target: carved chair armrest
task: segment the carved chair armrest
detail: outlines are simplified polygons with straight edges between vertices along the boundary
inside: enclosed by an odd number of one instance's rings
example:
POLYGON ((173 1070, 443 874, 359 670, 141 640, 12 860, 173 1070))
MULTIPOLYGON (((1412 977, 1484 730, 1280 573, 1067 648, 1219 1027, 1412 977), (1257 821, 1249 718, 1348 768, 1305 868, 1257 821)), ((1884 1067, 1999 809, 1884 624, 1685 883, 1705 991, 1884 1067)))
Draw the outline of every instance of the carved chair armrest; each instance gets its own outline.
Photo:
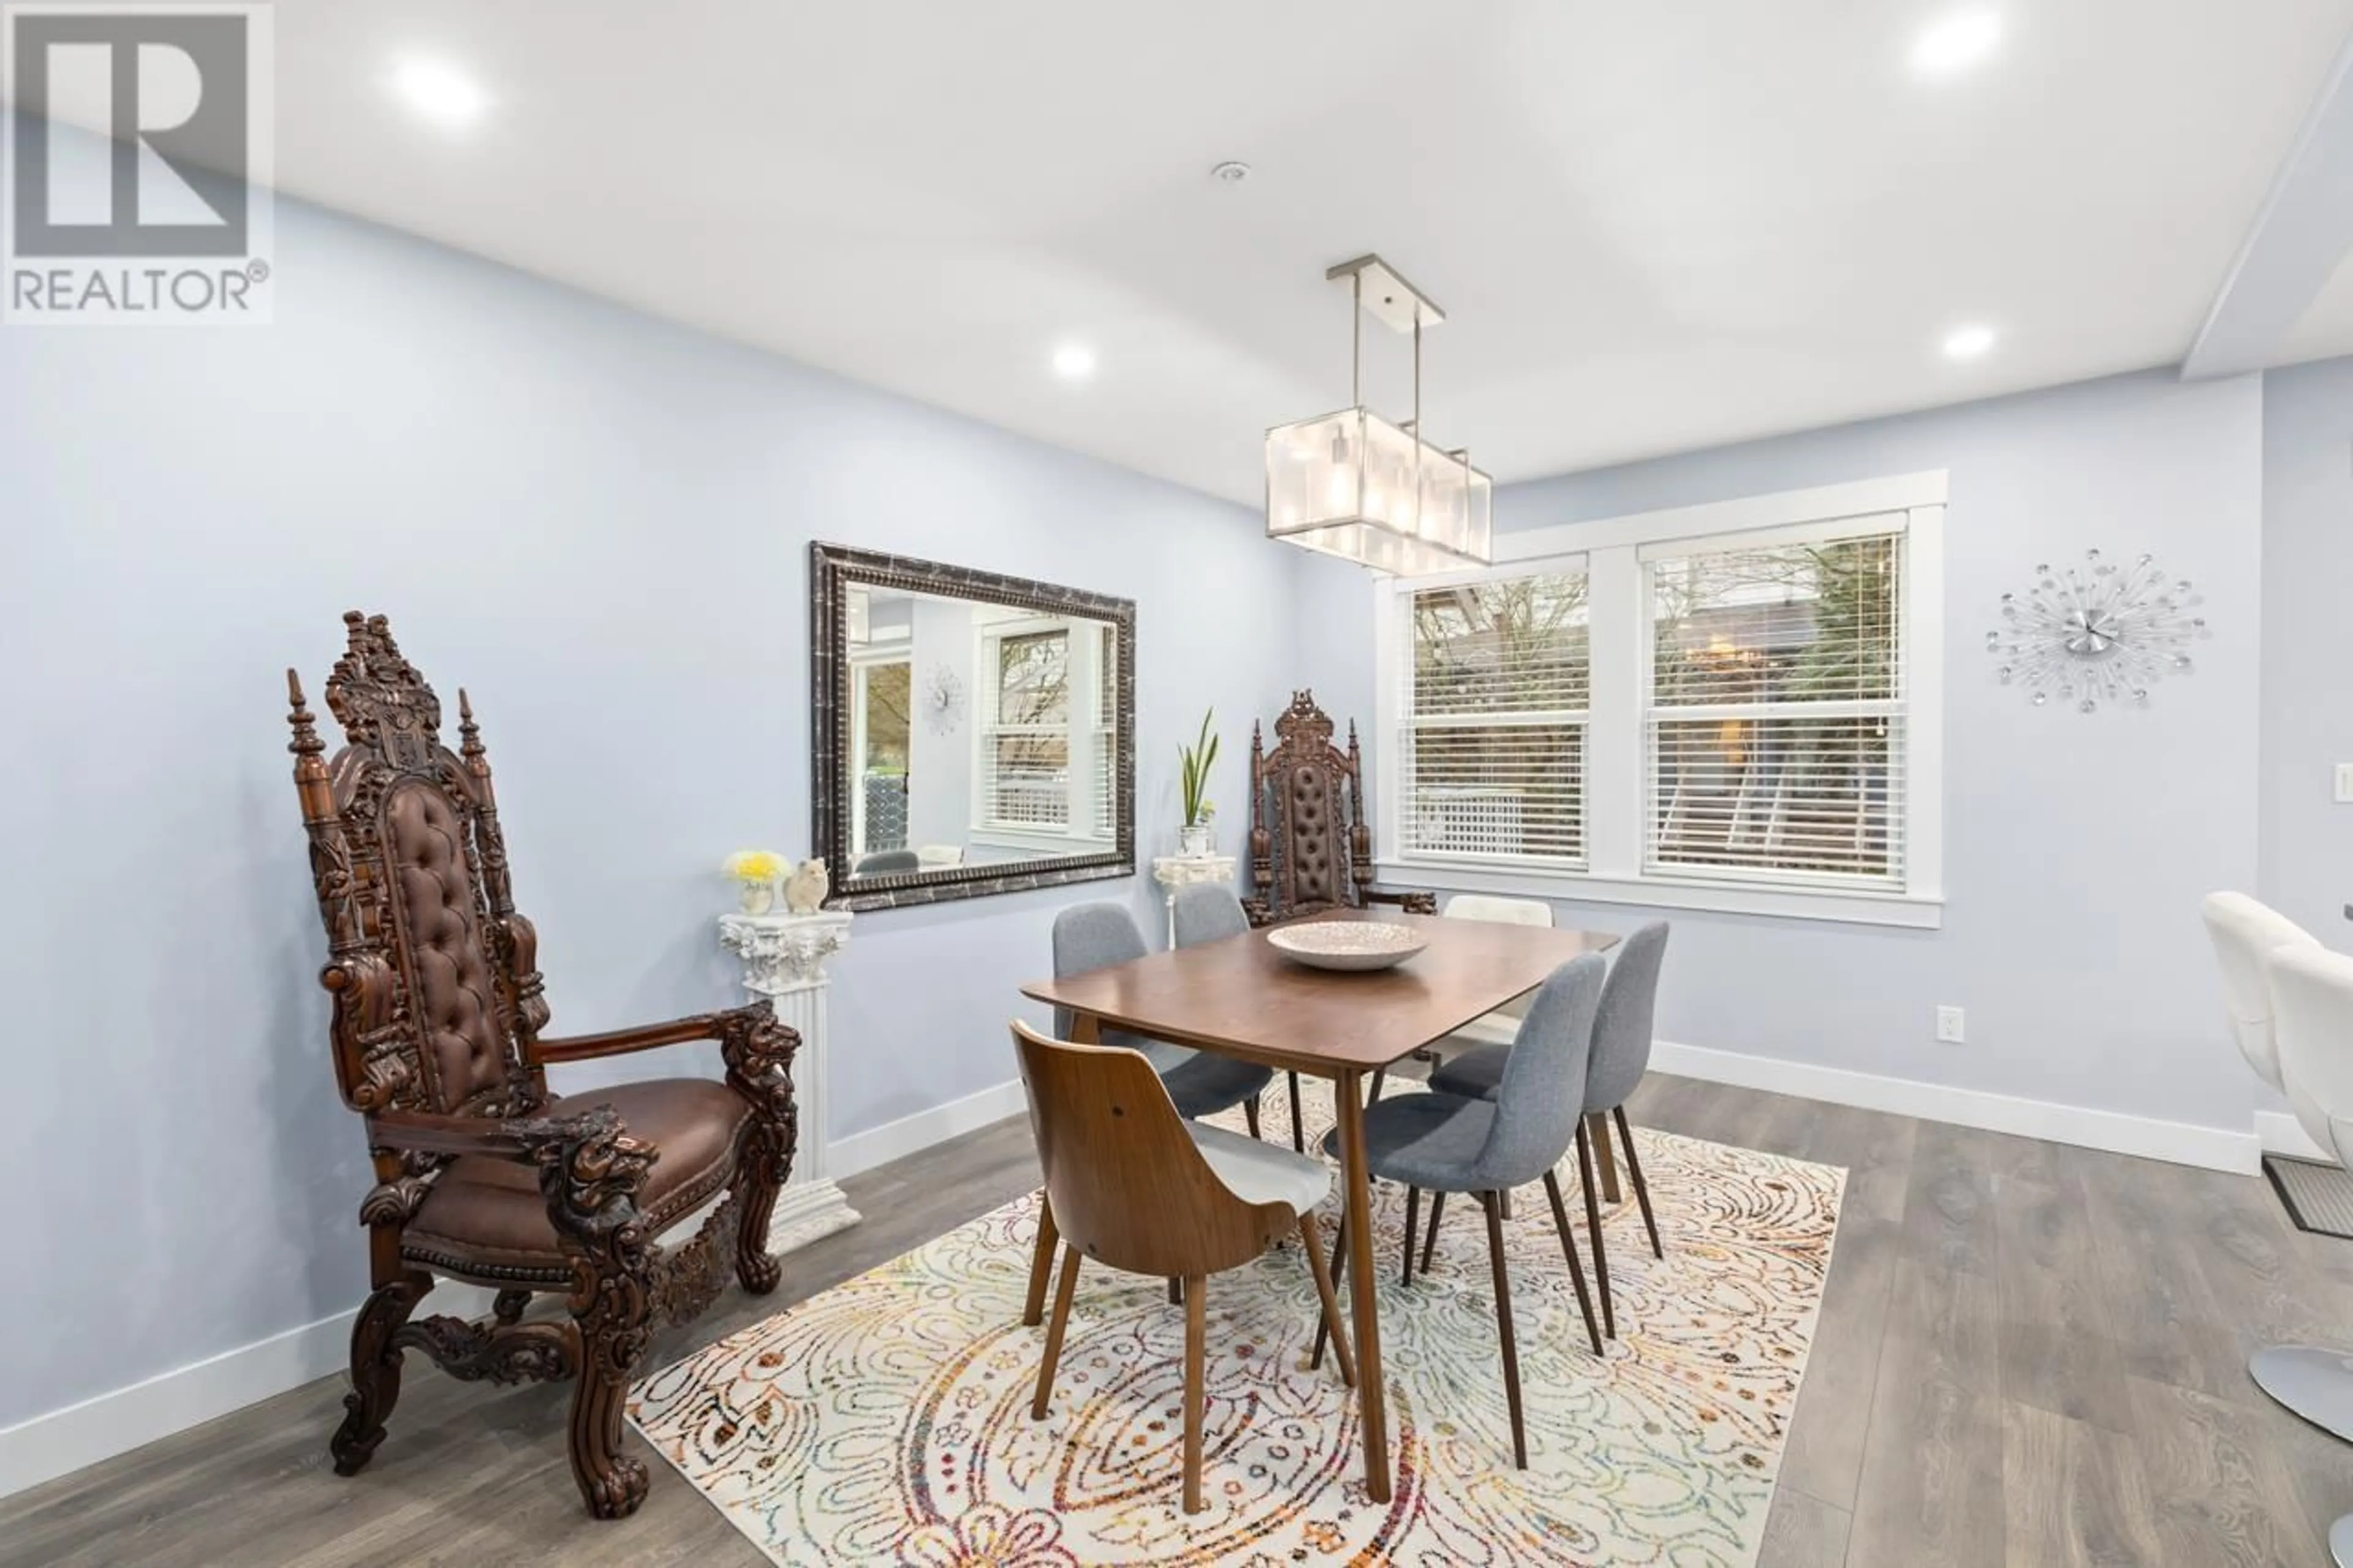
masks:
POLYGON ((1438 912, 1436 896, 1433 892, 1419 890, 1388 890, 1364 886, 1361 890, 1367 904, 1380 903, 1398 906, 1406 912, 1434 915, 1438 912))
POLYGON ((537 1040, 531 1048, 536 1066, 586 1060, 695 1040, 718 1040, 726 1068, 725 1082, 752 1104, 764 1132, 751 1156, 773 1162, 779 1185, 788 1172, 797 1137, 797 1110, 789 1068, 801 1042, 797 1032, 775 1020, 773 1003, 765 999, 741 1007, 649 1026, 562 1040, 537 1040))
POLYGON ((531 1053, 533 1065, 543 1066, 598 1058, 693 1041, 723 1039, 739 1014, 773 1011, 771 1005, 764 1002, 729 1012, 700 1015, 664 1023, 561 1039, 538 1039, 532 1043, 531 1053))

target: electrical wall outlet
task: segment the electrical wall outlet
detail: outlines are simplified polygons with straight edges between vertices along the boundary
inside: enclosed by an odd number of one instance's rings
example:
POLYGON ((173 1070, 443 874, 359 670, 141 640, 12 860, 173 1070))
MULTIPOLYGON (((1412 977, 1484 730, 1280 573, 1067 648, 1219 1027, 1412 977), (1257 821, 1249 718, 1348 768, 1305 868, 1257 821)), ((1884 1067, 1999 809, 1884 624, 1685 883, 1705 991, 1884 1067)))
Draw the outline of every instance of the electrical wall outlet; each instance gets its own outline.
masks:
POLYGON ((1965 1042, 1964 1010, 1961 1006, 1939 1005, 1936 1009, 1936 1039, 1942 1043, 1960 1044, 1965 1042))
POLYGON ((2353 804, 2353 763, 2341 763, 2335 765, 2334 779, 2334 801, 2339 804, 2353 804))

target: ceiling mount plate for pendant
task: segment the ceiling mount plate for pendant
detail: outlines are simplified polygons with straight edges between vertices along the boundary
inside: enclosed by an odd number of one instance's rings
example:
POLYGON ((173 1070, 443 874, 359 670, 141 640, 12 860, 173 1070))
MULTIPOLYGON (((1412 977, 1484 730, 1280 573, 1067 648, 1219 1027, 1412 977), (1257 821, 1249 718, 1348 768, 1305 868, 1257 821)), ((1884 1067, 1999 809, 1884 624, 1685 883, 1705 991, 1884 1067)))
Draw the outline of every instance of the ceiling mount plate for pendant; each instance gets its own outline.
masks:
POLYGON ((1423 328, 1441 323, 1446 318, 1440 307, 1377 256, 1369 254, 1328 268, 1327 279, 1353 290, 1361 278, 1361 305, 1364 310, 1400 334, 1412 332, 1417 318, 1423 328))

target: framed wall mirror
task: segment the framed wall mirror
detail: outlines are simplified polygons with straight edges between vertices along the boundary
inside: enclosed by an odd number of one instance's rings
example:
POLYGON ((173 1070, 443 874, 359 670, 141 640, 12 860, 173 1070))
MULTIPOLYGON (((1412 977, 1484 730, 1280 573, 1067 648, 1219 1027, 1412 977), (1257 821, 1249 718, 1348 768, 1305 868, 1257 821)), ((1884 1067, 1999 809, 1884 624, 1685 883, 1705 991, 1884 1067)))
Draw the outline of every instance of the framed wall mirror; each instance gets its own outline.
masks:
POLYGON ((818 542, 811 546, 814 844, 833 877, 828 907, 863 911, 1134 874, 1134 669, 1135 618, 1133 600, 904 557, 818 542))

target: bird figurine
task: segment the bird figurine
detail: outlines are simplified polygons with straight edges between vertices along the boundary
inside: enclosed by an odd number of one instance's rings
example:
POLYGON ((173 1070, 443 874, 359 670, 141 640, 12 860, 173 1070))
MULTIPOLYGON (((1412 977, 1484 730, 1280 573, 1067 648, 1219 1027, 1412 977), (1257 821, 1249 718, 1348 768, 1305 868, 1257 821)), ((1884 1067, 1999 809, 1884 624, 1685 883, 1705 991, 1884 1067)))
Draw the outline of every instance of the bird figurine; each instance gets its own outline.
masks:
POLYGON ((785 898, 788 912, 797 915, 812 914, 819 910, 830 889, 829 874, 823 859, 812 858, 803 860, 785 883, 785 898))

